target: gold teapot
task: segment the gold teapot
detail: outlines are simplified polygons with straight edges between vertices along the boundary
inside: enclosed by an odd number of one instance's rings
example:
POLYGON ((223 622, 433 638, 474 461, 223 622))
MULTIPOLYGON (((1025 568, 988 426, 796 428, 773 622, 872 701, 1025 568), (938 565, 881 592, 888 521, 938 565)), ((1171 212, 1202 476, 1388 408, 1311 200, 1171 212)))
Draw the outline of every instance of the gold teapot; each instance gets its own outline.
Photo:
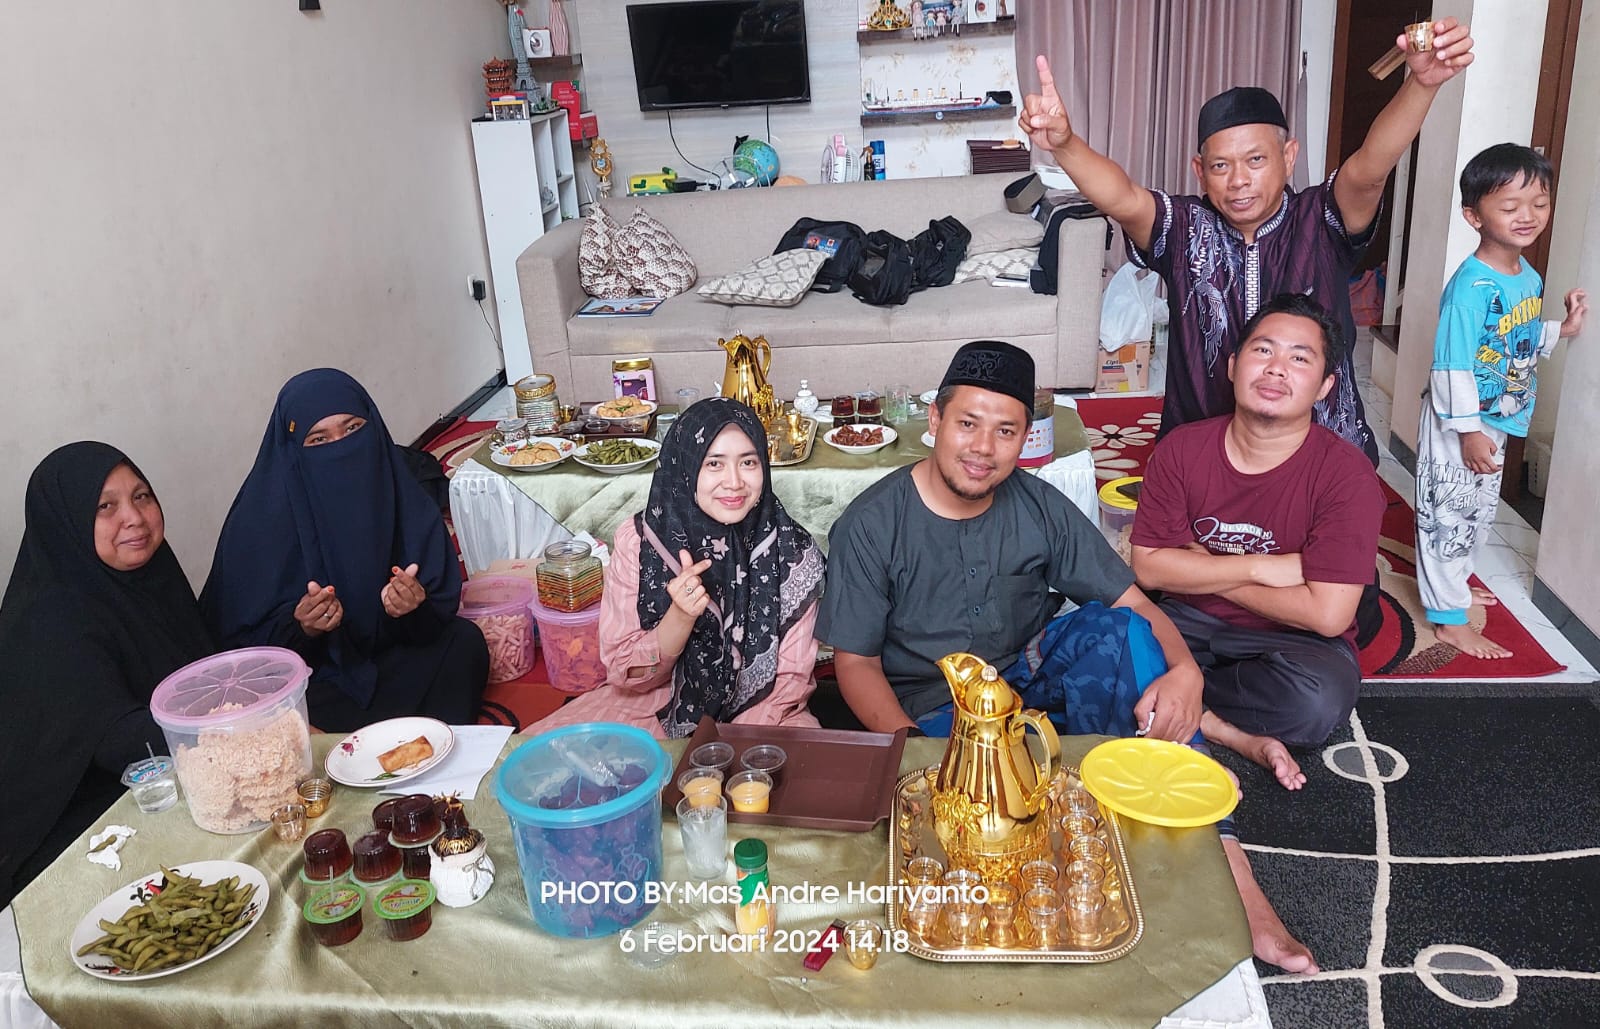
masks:
POLYGON ((771 366, 771 348, 763 336, 758 336, 753 340, 741 333, 730 339, 719 338, 717 342, 727 353, 725 372, 720 392, 722 396, 735 399, 751 407, 765 425, 781 410, 766 376, 771 366))
POLYGON ((982 873, 985 882, 999 882, 1014 875, 1026 861, 1042 855, 1049 847, 1048 789, 1061 764, 1059 737, 1042 711, 1023 709, 1021 700, 990 664, 970 653, 953 653, 937 661, 954 695, 954 716, 950 740, 938 770, 933 802, 936 833, 952 867, 966 867, 982 873), (1025 730, 1032 727, 1043 744, 1043 761, 1029 751, 1025 730))

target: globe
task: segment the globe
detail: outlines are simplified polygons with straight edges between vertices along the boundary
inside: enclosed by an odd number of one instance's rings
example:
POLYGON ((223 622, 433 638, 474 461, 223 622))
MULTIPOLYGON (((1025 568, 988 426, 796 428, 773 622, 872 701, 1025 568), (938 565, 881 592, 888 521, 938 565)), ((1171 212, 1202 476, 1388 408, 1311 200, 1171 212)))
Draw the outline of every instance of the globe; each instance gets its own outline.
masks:
POLYGON ((747 173, 761 186, 770 186, 779 175, 779 158, 774 148, 767 142, 748 138, 736 147, 733 157, 733 165, 736 170, 747 173))

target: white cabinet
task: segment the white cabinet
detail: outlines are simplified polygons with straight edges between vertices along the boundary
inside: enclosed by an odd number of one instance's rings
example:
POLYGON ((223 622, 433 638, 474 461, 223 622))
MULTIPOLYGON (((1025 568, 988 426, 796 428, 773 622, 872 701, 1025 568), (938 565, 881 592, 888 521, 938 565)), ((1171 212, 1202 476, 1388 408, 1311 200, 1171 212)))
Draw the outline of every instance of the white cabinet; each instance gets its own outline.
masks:
POLYGON ((526 120, 474 121, 471 125, 481 207, 490 258, 490 270, 507 382, 512 383, 534 371, 516 272, 516 260, 530 244, 562 222, 579 216, 567 111, 560 109, 526 120))

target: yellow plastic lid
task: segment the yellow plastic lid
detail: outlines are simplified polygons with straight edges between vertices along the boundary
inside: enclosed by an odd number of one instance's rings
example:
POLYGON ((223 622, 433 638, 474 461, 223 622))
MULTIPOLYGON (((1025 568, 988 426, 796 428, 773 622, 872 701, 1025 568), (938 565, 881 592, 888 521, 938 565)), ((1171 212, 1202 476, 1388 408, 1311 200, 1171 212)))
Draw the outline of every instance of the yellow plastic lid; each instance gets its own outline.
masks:
POLYGON ((1143 476, 1128 476, 1109 481, 1102 486, 1098 493, 1099 501, 1111 508, 1128 511, 1135 511, 1138 506, 1138 501, 1122 492, 1122 487, 1142 482, 1143 476))
POLYGON ((1192 827, 1215 823, 1232 812, 1238 801, 1238 790, 1221 764, 1183 744, 1148 738, 1122 738, 1097 745, 1082 759, 1079 775, 1086 789, 1107 807, 1134 820, 1170 827, 1192 827))

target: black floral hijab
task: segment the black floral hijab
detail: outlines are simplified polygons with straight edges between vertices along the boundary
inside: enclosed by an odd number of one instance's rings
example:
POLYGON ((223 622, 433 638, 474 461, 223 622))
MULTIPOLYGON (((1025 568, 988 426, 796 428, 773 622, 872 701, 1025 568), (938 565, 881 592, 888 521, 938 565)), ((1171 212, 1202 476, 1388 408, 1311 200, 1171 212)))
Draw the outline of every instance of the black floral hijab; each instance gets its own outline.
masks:
POLYGON ((785 634, 820 596, 826 562, 809 533, 788 516, 772 491, 765 430, 750 407, 726 397, 700 401, 680 414, 665 439, 645 510, 634 519, 641 538, 638 613, 643 629, 655 628, 672 605, 666 584, 680 572, 679 550, 687 550, 696 561, 711 557, 712 564, 700 577, 711 601, 696 622, 673 670, 671 699, 657 714, 668 738, 688 737, 705 714, 726 723, 770 694, 776 683, 779 647, 785 634), (730 424, 739 426, 761 455, 763 494, 741 523, 728 527, 707 516, 694 501, 698 475, 712 441, 730 424))

